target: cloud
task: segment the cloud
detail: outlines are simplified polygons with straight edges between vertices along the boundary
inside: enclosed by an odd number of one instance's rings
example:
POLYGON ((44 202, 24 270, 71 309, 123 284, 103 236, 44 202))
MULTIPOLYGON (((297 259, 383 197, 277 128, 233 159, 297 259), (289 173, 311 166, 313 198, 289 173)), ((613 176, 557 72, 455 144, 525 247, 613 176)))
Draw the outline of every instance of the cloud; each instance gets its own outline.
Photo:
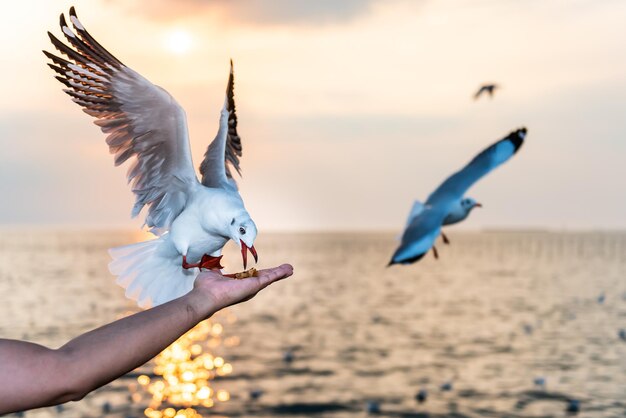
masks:
POLYGON ((25 224, 72 223, 109 224, 128 219, 132 198, 123 179, 124 170, 115 170, 99 129, 80 115, 49 110, 35 110, 27 112, 4 110, 0 120, 0 175, 0 224, 21 223, 25 224))
POLYGON ((134 3, 133 11, 160 20, 169 20, 173 17, 192 16, 200 14, 213 14, 220 20, 259 25, 323 25, 349 21, 368 14, 374 6, 374 0, 344 0, 340 1, 332 0, 275 0, 271 1, 261 0, 231 0, 227 1, 215 0, 182 0, 175 2, 167 0, 153 0, 146 6, 147 2, 134 3))

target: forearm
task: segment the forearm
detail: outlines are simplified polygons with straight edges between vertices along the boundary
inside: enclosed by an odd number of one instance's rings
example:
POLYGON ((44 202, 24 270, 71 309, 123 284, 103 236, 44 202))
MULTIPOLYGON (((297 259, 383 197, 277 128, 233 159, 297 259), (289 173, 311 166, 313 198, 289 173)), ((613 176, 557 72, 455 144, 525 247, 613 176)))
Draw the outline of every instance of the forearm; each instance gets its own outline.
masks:
POLYGON ((249 299, 269 284, 293 275, 293 269, 288 263, 279 267, 258 271, 258 276, 242 280, 231 280, 214 271, 202 272, 196 279, 193 290, 185 296, 160 306, 122 319, 82 335, 76 338, 57 350, 53 350, 28 342, 0 339, 0 414, 51 405, 81 398, 91 391, 115 379, 151 359, 193 326, 223 308, 249 299))
POLYGON ((69 342, 57 351, 63 356, 79 385, 86 393, 107 383, 145 363, 164 349, 188 330, 213 313, 206 302, 197 299, 202 296, 192 293, 158 307, 124 318, 80 336, 69 342))
POLYGON ((52 350, 33 344, 15 341, 0 341, 0 414, 18 410, 51 405, 81 398, 91 391, 109 382, 143 364, 155 356, 185 332, 207 317, 214 313, 212 304, 193 291, 187 295, 161 306, 124 318, 75 338, 57 350, 52 350), (34 366, 12 369, 27 362, 32 363, 34 358, 39 363, 34 366), (32 370, 27 374, 22 373, 23 369, 32 370))

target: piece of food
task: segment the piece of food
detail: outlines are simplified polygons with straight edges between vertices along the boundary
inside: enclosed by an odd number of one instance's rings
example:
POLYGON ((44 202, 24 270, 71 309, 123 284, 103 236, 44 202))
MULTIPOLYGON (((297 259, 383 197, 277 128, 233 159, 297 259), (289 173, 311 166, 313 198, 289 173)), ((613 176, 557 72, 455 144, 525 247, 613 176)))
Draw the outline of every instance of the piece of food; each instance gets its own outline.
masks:
POLYGON ((256 277, 258 276, 258 272, 256 268, 251 268, 247 270, 242 272, 230 274, 224 274, 225 277, 229 277, 237 280, 252 277, 256 277))

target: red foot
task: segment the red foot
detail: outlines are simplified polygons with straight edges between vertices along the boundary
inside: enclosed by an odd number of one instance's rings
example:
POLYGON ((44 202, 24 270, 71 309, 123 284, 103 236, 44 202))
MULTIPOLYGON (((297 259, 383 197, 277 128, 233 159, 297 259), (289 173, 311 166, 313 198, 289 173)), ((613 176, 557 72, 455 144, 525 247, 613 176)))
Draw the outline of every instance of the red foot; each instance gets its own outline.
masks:
POLYGON ((206 254, 205 253, 201 259, 200 265, 201 263, 200 268, 211 269, 222 269, 224 268, 220 263, 222 256, 216 257, 211 256, 206 254))
POLYGON ((199 268, 200 270, 205 269, 222 269, 223 267, 220 263, 222 256, 216 257, 211 256, 207 254, 204 254, 201 259, 199 263, 188 263, 185 255, 183 255, 182 263, 182 267, 186 269, 195 268, 199 268))

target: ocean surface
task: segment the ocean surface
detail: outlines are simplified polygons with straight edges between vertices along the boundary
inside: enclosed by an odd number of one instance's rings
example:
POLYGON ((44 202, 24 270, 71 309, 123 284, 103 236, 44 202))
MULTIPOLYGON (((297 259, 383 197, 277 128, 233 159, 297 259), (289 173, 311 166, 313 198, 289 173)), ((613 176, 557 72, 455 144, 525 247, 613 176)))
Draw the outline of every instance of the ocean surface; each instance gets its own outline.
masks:
MULTIPOLYGON (((626 327, 626 233, 464 232, 449 230, 450 245, 438 244, 440 259, 436 261, 431 254, 415 265, 384 268, 396 244, 393 233, 262 234, 257 242, 261 268, 288 262, 295 266, 294 276, 269 288, 250 301, 215 317, 190 349, 220 357, 226 365, 210 382, 213 407, 196 406, 187 416, 222 417, 363 417, 373 414, 388 417, 564 417, 569 400, 579 400, 580 417, 626 417, 626 343, 617 333, 626 327), (426 401, 419 404, 414 396, 421 390, 427 391, 426 401)), ((129 232, 46 232, 13 229, 0 233, 0 337, 22 339, 56 348, 76 336, 136 310, 107 271, 108 247, 130 243, 142 237, 129 232)), ((152 362, 74 403, 23 413, 27 417, 116 417, 171 416, 186 405, 156 405, 148 386, 160 380, 152 362)), ((233 247, 226 253, 226 265, 240 271, 240 259, 233 247)))

